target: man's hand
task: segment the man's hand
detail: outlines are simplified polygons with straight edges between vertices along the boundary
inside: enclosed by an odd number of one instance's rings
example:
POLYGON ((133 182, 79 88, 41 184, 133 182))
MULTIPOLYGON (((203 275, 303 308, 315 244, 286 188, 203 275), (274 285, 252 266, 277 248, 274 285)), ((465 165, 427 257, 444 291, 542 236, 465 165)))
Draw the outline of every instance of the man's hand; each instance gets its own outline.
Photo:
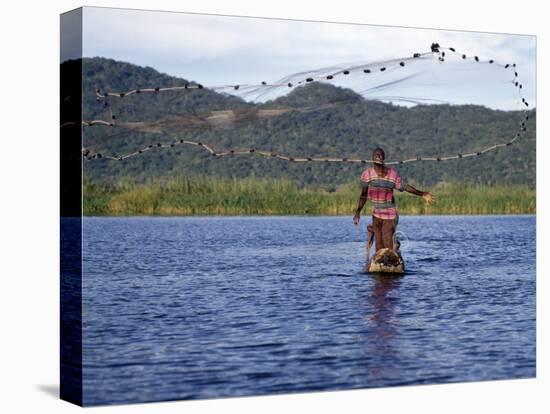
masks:
POLYGON ((360 213, 358 212, 356 212, 353 218, 353 224, 357 226, 359 224, 360 218, 360 213))
POLYGON ((424 201, 426 204, 430 204, 431 202, 435 201, 435 199, 432 195, 432 194, 428 192, 424 192, 422 195, 422 197, 424 201))

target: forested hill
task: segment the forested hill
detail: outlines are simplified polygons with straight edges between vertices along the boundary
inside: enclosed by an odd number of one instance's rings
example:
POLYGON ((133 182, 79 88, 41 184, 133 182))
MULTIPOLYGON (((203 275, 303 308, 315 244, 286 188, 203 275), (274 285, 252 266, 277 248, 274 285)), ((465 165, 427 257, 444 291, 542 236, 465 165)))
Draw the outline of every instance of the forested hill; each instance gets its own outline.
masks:
MULTIPOLYGON (((437 156, 476 151, 497 143, 509 141, 515 134, 525 114, 520 111, 498 111, 479 106, 424 105, 408 108, 364 99, 352 91, 324 84, 311 83, 265 105, 254 105, 232 96, 220 94, 205 88, 152 94, 143 93, 109 100, 118 122, 153 121, 176 115, 199 114, 204 111, 258 107, 301 107, 333 102, 339 105, 307 112, 294 112, 275 118, 248 123, 237 128, 201 130, 182 129, 167 135, 127 131, 116 127, 95 126, 84 128, 86 148, 106 154, 121 155, 148 145, 180 139, 191 139, 207 143, 219 151, 229 148, 256 148, 294 156, 328 156, 356 158, 369 158, 373 149, 378 146, 385 148, 388 160, 425 156, 437 156)), ((140 182, 162 177, 206 175, 227 178, 258 177, 287 178, 303 186, 330 189, 358 178, 364 166, 359 164, 294 163, 252 155, 215 158, 199 148, 187 146, 180 146, 170 149, 157 149, 123 161, 100 159, 84 161, 85 178, 95 182, 115 182, 125 178, 140 182)), ((527 133, 520 143, 474 158, 443 162, 419 162, 401 166, 398 170, 414 184, 431 186, 439 182, 458 182, 488 184, 525 184, 535 187, 535 110, 531 110, 527 133)), ((168 76, 153 69, 102 58, 86 58, 83 65, 84 87, 84 119, 109 119, 109 114, 95 96, 95 89, 120 92, 136 88, 148 88, 183 85, 195 81, 168 76)))

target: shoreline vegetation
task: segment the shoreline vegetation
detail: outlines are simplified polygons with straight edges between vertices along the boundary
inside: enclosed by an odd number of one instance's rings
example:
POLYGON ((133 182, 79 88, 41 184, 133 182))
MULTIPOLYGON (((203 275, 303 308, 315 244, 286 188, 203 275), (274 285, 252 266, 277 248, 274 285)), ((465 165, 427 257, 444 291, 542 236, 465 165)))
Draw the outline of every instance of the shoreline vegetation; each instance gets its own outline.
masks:
MULTIPOLYGON (((344 184, 332 192, 321 189, 302 188, 289 180, 248 178, 240 179, 222 179, 207 177, 159 179, 142 184, 125 179, 113 184, 98 184, 85 179, 83 189, 83 212, 85 216, 137 216, 244 215, 352 215, 357 207, 360 190, 359 182, 344 184)), ((437 201, 426 207, 420 197, 395 191, 396 202, 401 215, 427 215, 431 214, 470 215, 513 214, 536 214, 536 194, 534 189, 524 185, 506 185, 490 186, 453 183, 441 183, 430 187, 416 186, 433 193, 437 201)), ((363 215, 370 215, 370 202, 363 208, 363 215)))

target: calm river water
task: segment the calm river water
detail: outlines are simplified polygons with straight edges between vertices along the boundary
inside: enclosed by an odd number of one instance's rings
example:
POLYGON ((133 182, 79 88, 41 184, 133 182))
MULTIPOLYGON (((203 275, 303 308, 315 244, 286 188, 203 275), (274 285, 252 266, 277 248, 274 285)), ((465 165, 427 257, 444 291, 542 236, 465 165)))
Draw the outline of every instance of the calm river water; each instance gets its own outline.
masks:
POLYGON ((363 273, 365 222, 354 228, 350 217, 201 217, 179 218, 85 218, 83 247, 84 403, 90 405, 266 394, 535 377, 535 216, 402 216, 399 225, 407 271, 404 277, 376 277, 363 273))

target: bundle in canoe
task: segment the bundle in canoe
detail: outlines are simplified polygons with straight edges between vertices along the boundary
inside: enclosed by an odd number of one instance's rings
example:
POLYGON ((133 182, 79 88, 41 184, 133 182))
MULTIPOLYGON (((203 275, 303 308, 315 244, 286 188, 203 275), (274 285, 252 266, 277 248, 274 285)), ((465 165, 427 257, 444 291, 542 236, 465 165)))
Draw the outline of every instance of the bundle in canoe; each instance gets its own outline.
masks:
POLYGON ((376 252, 376 254, 367 263, 366 271, 370 273, 383 273, 400 274, 404 273, 404 261, 399 253, 391 249, 387 248, 383 248, 376 252))

